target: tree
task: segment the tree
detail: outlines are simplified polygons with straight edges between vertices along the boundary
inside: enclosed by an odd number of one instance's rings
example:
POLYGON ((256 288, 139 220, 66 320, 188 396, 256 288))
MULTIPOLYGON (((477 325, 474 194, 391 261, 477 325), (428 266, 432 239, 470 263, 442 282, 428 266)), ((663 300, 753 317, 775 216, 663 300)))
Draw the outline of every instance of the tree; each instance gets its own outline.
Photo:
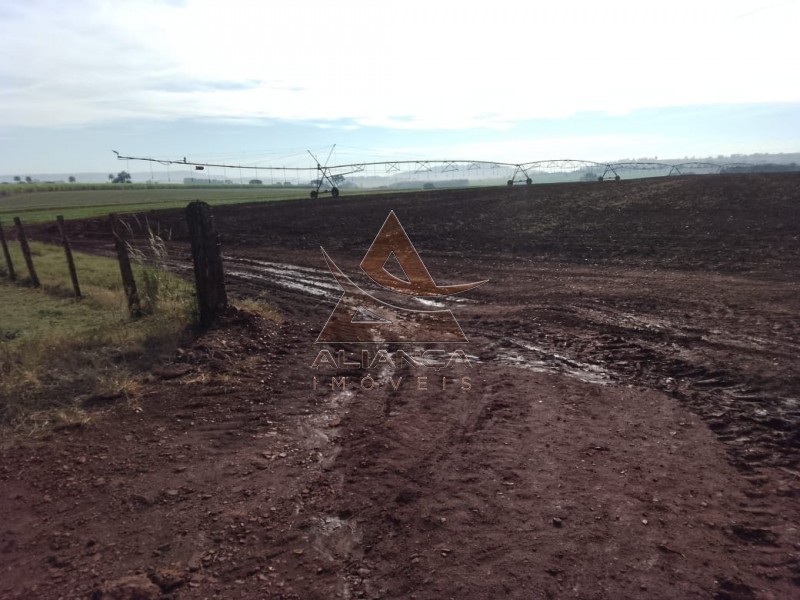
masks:
POLYGON ((262 180, 257 179, 253 179, 249 181, 250 186, 251 185, 261 185, 263 184, 262 180))
MULTIPOLYGON (((112 180, 112 183, 131 183, 131 175, 123 170, 118 173, 112 180)), ((111 178, 111 175, 108 176, 111 178)))
POLYGON ((32 179, 30 176, 26 176, 25 179, 26 182, 28 183, 32 183, 33 180, 32 179))
POLYGON ((14 176, 13 179, 16 182, 21 182, 21 177, 17 175, 18 176, 14 176))
POLYGON ((68 180, 70 183, 74 183, 76 182, 76 178, 73 176, 69 176, 68 180))

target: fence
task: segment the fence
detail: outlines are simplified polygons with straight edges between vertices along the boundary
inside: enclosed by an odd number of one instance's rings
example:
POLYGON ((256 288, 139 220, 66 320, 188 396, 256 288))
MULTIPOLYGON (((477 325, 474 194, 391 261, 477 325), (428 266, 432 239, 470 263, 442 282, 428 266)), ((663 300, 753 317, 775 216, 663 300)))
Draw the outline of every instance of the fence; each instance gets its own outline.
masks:
MULTIPOLYGON (((206 202, 195 201, 186 206, 186 216, 193 260, 199 324, 203 327, 209 327, 228 306, 219 236, 215 227, 211 208, 206 202)), ((124 228, 117 214, 110 214, 109 219, 110 229, 119 265, 124 293, 131 318, 138 318, 143 314, 129 254, 129 246, 125 239, 124 228)), ((41 285, 37 273, 24 226, 20 218, 14 217, 16 235, 28 273, 28 283, 37 289, 41 285)), ((78 275, 72 253, 66 223, 60 214, 57 219, 60 240, 63 247, 74 295, 78 299, 82 298, 78 275)), ((0 222, 0 239, 8 280, 19 281, 12 259, 2 222, 0 222)))

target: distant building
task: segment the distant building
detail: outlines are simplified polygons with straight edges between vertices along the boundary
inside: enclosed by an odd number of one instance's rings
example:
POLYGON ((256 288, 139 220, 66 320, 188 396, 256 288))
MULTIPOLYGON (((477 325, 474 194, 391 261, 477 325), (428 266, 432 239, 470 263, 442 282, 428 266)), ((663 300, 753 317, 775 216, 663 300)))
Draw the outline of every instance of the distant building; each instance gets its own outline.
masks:
POLYGON ((183 183, 186 185, 233 185, 233 182, 230 180, 224 180, 214 179, 200 178, 188 177, 183 179, 183 183))

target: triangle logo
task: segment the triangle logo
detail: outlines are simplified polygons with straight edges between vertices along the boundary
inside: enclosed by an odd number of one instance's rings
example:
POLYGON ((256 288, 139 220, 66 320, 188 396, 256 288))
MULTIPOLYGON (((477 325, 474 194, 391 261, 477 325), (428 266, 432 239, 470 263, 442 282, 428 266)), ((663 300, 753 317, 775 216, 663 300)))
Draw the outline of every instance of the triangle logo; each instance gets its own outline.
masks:
POLYGON ((390 274, 390 275, 403 282, 410 284, 410 279, 403 268, 394 252, 392 250, 383 265, 383 270, 390 274), (399 273, 403 276, 398 275, 399 273))
POLYGON ((343 291, 342 295, 315 343, 464 343, 468 341, 451 310, 423 310, 401 307, 401 301, 410 297, 442 297, 467 291, 483 284, 486 280, 471 283, 442 286, 436 284, 393 211, 391 211, 359 266, 374 283, 398 296, 398 304, 390 303, 376 297, 357 286, 335 263, 323 248, 322 252, 329 269, 343 291))

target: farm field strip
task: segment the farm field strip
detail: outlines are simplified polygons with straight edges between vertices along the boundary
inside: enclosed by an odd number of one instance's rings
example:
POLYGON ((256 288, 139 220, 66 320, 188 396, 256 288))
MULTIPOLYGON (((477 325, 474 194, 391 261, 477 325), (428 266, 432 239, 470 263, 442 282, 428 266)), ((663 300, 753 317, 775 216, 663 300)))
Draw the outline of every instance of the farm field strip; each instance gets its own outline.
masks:
POLYGON ((136 189, 41 192, 22 193, 0 197, 0 219, 8 221, 17 215, 26 222, 54 220, 56 215, 61 214, 67 219, 78 219, 115 212, 122 213, 183 207, 186 203, 196 200, 202 200, 214 205, 222 205, 234 203, 279 201, 305 198, 308 191, 301 189, 193 188, 143 189, 136 189))

